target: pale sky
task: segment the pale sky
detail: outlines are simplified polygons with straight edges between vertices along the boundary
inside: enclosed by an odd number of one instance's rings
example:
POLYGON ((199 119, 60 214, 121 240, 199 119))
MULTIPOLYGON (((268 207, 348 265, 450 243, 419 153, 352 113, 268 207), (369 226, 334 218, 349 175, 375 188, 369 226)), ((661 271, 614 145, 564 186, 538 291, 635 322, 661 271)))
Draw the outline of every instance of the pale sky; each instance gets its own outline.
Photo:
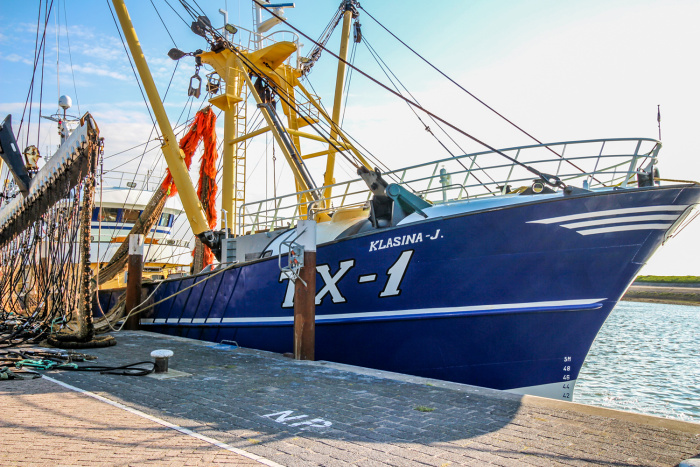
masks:
MULTIPOLYGON (((614 137, 658 137, 656 109, 661 104, 663 149, 660 154, 661 177, 700 181, 700 155, 695 141, 700 125, 700 67, 698 61, 700 2, 693 0, 595 0, 577 3, 554 0, 448 1, 444 2, 362 0, 361 5, 380 22, 460 84, 539 139, 548 142, 614 137)), ((44 68, 42 115, 57 111, 57 60, 62 93, 73 97, 72 114, 92 112, 106 141, 105 168, 139 171, 163 167, 159 151, 153 149, 138 165, 143 148, 115 155, 148 139, 152 126, 106 1, 54 0, 54 10, 48 22, 44 68)), ((361 11, 360 18, 364 37, 412 93, 428 109, 493 146, 502 147, 533 143, 436 73, 390 37, 361 11)), ((355 73, 351 81, 344 123, 349 133, 393 169, 448 156, 426 132, 407 106, 355 73)), ((0 1, 0 117, 13 113, 13 127, 17 132, 31 79, 39 1, 0 1)), ((190 32, 164 0, 153 1, 168 28, 168 34, 150 1, 126 1, 162 97, 176 65, 165 55, 174 43, 185 52, 206 47, 204 41, 190 32)), ((654 274, 700 275, 700 254, 695 244, 700 232, 699 220, 662 248, 641 273, 654 274)), ((339 1, 301 0, 284 14, 294 25, 316 39, 337 9, 339 1)), ((165 103, 173 124, 192 115, 203 102, 203 97, 185 109, 187 84, 195 68, 192 59, 181 60, 165 103)), ((251 28, 251 3, 246 2, 198 0, 215 26, 224 25, 218 8, 228 8, 231 23, 251 28)), ((331 107, 335 65, 326 53, 309 78, 327 107, 331 107)), ((357 49, 355 64, 382 82, 388 82, 362 43, 357 49)), ((250 180, 271 171, 270 155, 261 150, 249 157, 250 180)), ((58 143, 53 123, 43 120, 39 137, 42 153, 58 143)), ((40 71, 36 74, 30 144, 36 144, 40 71)), ((482 149, 470 142, 459 141, 467 152, 482 149)), ((338 33, 327 43, 333 51, 338 45, 338 33)), ((185 18, 184 12, 178 1, 167 0, 185 18)), ((341 166, 337 171, 339 179, 352 170, 341 166)), ((19 144, 24 145, 27 115, 19 144)))

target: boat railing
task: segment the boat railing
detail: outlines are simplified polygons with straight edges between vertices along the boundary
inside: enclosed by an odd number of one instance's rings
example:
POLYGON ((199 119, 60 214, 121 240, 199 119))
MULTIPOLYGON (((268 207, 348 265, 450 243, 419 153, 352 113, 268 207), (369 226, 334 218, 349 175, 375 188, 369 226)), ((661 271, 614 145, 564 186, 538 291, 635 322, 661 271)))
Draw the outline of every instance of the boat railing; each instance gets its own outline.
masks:
MULTIPOLYGON (((309 203, 304 195, 324 191, 320 190, 310 190, 243 204, 240 208, 239 213, 238 234, 242 235, 264 231, 270 231, 293 227, 298 220, 306 218, 306 213, 309 203)), ((313 203, 313 210, 317 215, 325 213, 332 216, 339 208, 348 209, 365 207, 371 196, 364 181, 359 179, 330 185, 333 194, 329 197, 323 197, 313 203)))
MULTIPOLYGON (((662 144, 655 140, 643 138, 616 138, 541 144, 508 148, 499 150, 514 160, 544 173, 557 176, 565 183, 589 189, 618 186, 624 187, 636 185, 636 176, 639 169, 646 168, 657 156, 662 144)), ((523 186, 530 186, 537 177, 524 167, 492 151, 483 151, 417 165, 383 173, 384 178, 389 182, 399 183, 428 201, 435 203, 442 202, 442 187, 454 191, 457 187, 457 194, 450 199, 459 199, 498 195, 513 191, 523 186)))
POLYGON ((148 171, 144 174, 110 170, 106 172, 102 175, 102 182, 105 186, 110 187, 128 188, 132 189, 150 191, 155 191, 162 182, 164 177, 163 172, 148 171))
MULTIPOLYGON (((494 151, 483 151, 416 165, 382 173, 383 178, 389 183, 397 183, 429 202, 434 204, 521 192, 532 185, 538 177, 516 162, 522 163, 542 173, 557 176, 566 184, 588 189, 637 186, 637 171, 646 169, 656 159, 662 143, 646 138, 619 138, 565 142, 514 147, 499 150, 516 161, 510 161, 494 151)), ((306 205, 302 192, 244 204, 239 213, 239 235, 294 226, 296 221, 305 217, 306 205)), ((326 213, 332 216, 338 209, 361 206, 370 199, 371 194, 363 180, 355 179, 331 185, 333 196, 316 201, 316 213, 326 213)))
POLYGON ((250 53, 276 43, 285 41, 292 42, 296 45, 296 53, 289 57, 285 62, 288 65, 293 65, 296 69, 301 61, 299 35, 293 31, 283 30, 278 30, 265 35, 236 25, 239 40, 238 43, 240 48, 250 53), (295 63, 291 64, 292 56, 295 57, 295 63))

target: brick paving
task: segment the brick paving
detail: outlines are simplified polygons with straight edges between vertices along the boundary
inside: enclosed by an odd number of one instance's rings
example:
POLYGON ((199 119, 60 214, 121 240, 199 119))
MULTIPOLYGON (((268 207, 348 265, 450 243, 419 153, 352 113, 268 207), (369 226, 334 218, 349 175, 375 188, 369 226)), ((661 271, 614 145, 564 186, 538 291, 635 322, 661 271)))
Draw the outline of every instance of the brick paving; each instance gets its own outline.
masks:
POLYGON ((0 465, 150 465, 170 465, 174 466, 224 464, 259 466, 258 462, 166 427, 132 413, 63 387, 42 378, 33 380, 3 381, 0 387, 0 437, 3 441, 0 451, 0 465))
MULTIPOLYGON (((263 458, 286 466, 467 465, 566 465, 671 466, 700 453, 700 425, 503 392, 321 362, 298 362, 276 354, 142 332, 119 332, 117 347, 89 350, 102 365, 120 365, 149 359, 150 351, 163 347, 175 351, 169 367, 190 375, 160 380, 149 377, 131 377, 65 371, 49 373, 52 378, 91 392, 263 458)), ((33 457, 27 462, 76 465, 97 460, 110 465, 126 465, 150 462, 164 464, 252 464, 256 462, 44 380, 0 382, 0 434, 11 447, 7 454, 0 454, 0 464, 12 463, 45 444, 45 458, 33 457)))

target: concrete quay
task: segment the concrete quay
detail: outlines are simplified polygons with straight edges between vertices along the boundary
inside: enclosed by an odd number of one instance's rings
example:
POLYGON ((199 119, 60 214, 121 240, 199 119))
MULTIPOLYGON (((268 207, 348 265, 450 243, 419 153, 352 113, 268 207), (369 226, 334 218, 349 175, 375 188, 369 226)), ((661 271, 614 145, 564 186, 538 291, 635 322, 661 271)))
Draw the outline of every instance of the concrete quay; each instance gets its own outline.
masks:
POLYGON ((622 299, 628 301, 635 301, 657 303, 665 303, 695 306, 700 305, 700 284, 692 283, 656 283, 634 282, 626 292, 622 299))
POLYGON ((152 349, 172 349, 168 378, 108 375, 90 372, 50 371, 44 379, 0 381, 0 436, 3 441, 0 465, 210 465, 359 466, 466 465, 535 466, 564 465, 671 466, 700 454, 700 424, 672 420, 450 383, 324 362, 298 362, 277 354, 138 331, 114 333, 119 343, 114 347, 83 351, 99 357, 96 364, 117 366, 150 359, 152 349))

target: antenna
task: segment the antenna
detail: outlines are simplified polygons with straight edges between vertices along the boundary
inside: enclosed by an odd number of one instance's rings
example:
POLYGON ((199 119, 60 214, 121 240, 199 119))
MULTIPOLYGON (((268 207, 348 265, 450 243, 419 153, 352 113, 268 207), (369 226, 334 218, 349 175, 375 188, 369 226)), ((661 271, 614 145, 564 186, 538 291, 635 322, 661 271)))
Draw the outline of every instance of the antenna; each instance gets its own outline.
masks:
POLYGON ((657 113, 658 131, 658 140, 661 141, 661 120, 660 109, 660 105, 657 105, 657 113))
MULTIPOLYGON (((223 9, 219 9, 219 13, 224 16, 224 25, 226 26, 228 23, 228 11, 223 9)), ((230 36, 228 35, 230 34, 225 28, 224 30, 224 36, 227 41, 228 41, 230 36)))
POLYGON ((291 2, 277 3, 269 3, 269 0, 253 0, 253 32, 256 34, 255 47, 256 51, 263 47, 262 40, 262 35, 277 24, 286 19, 283 15, 284 13, 284 8, 294 8, 295 4, 291 2), (264 21, 263 20, 262 11, 264 10, 272 14, 272 17, 264 21))

